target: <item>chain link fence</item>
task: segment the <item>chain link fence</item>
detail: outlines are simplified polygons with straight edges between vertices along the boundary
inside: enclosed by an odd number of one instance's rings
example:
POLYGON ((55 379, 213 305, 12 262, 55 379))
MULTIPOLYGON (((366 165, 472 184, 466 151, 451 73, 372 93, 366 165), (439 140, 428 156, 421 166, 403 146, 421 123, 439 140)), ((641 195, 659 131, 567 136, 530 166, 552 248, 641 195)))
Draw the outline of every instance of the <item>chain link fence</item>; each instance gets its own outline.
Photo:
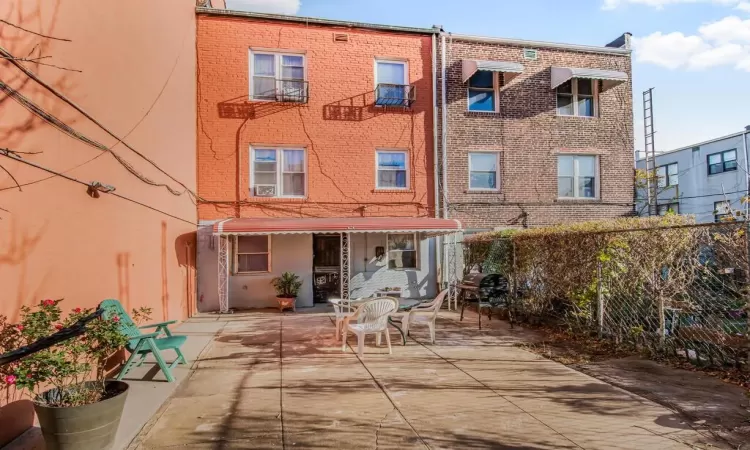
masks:
POLYGON ((640 219, 634 229, 598 230, 577 229, 571 230, 552 229, 528 230, 516 233, 495 233, 468 237, 452 245, 451 258, 461 261, 463 269, 453 272, 453 281, 470 272, 499 273, 508 278, 511 289, 507 299, 498 299, 497 303, 507 305, 513 321, 562 327, 577 335, 608 339, 618 345, 637 350, 647 349, 653 355, 670 354, 688 359, 699 365, 733 366, 747 371, 750 342, 748 247, 747 227, 744 223, 686 224, 675 215, 674 219, 640 219))

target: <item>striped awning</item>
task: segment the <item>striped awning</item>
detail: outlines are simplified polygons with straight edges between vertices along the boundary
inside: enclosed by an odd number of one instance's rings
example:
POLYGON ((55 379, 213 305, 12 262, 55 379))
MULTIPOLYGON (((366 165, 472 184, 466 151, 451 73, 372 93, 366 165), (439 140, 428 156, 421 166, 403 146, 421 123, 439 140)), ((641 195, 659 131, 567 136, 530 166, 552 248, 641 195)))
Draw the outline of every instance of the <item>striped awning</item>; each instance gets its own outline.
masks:
POLYGON ((523 72, 523 64, 503 61, 468 60, 462 60, 462 68, 463 82, 465 83, 478 71, 482 71, 501 72, 506 74, 505 81, 508 82, 519 74, 523 72))
POLYGON ((423 217, 418 218, 404 217, 353 217, 351 218, 237 218, 222 220, 213 225, 213 234, 218 235, 254 235, 287 234, 332 233, 346 232, 350 233, 405 232, 419 232, 427 236, 437 236, 462 231, 462 225, 458 220, 423 217))
POLYGON ((620 84, 628 80, 628 75, 623 72, 598 69, 578 68, 551 67, 551 88, 554 89, 573 78, 593 79, 602 80, 602 92, 620 84))

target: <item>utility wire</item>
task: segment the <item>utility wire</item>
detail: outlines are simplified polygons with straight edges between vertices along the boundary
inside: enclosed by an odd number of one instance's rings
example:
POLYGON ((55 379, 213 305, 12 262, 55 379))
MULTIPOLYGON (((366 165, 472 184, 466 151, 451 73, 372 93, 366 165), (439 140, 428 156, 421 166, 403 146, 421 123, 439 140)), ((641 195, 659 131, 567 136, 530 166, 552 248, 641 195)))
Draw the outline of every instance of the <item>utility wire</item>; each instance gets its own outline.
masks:
MULTIPOLYGON (((13 151, 6 148, 0 148, 0 156, 3 156, 15 161, 28 165, 51 174, 54 176, 63 178, 69 181, 77 183, 87 187, 88 188, 95 188, 94 183, 88 183, 76 178, 54 170, 24 159, 19 156, 13 151)), ((141 202, 112 191, 105 193, 114 196, 138 205, 167 216, 195 226, 197 225, 196 223, 171 214, 141 202)))
MULTIPOLYGON (((81 107, 67 97, 56 89, 44 81, 33 72, 22 64, 15 60, 15 56, 11 54, 8 50, 0 45, 0 56, 11 57, 8 61, 41 86, 74 109, 92 122, 113 138, 140 157, 149 163, 160 172, 184 188, 184 192, 188 192, 193 198, 198 198, 197 194, 180 181, 168 173, 152 160, 125 142, 92 116, 81 107)), ((114 152, 107 148, 119 162, 135 175, 133 168, 125 161, 114 152)), ((166 185, 148 182, 148 184, 165 186, 173 195, 183 195, 166 185)), ((139 178, 146 182, 143 178, 142 174, 139 178)))
POLYGON ((188 188, 181 192, 174 189, 166 184, 154 181, 143 175, 134 168, 131 164, 105 145, 78 132, 55 116, 49 113, 19 92, 0 80, 0 90, 22 106, 43 120, 64 133, 101 151, 111 153, 119 163, 135 176, 145 183, 154 186, 166 188, 172 194, 178 196, 188 192, 194 195, 188 188))

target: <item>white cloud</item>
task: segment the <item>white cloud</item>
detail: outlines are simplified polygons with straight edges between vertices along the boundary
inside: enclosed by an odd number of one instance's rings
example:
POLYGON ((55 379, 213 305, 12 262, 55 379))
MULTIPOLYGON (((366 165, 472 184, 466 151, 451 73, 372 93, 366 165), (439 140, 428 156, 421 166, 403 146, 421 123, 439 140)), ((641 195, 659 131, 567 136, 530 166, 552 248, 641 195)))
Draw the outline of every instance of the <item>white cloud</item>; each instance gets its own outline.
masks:
POLYGON ((294 15, 299 11, 301 5, 300 0, 226 0, 227 8, 235 10, 242 10, 255 12, 294 15))
POLYGON ((747 12, 750 13, 750 2, 746 1, 743 1, 738 4, 737 4, 735 8, 741 11, 747 12))
POLYGON ((700 34, 706 39, 721 42, 745 42, 750 43, 750 19, 743 20, 736 16, 728 16, 718 21, 702 25, 698 30, 700 34))
POLYGON ((721 5, 728 5, 726 6, 737 4, 740 0, 604 0, 602 8, 606 10, 611 10, 627 4, 633 4, 649 6, 658 9, 662 9, 666 6, 675 4, 690 3, 711 3, 721 5))
POLYGON ((633 44, 636 61, 653 64, 672 69, 683 68, 693 70, 699 70, 722 66, 730 66, 750 72, 750 19, 744 20, 734 16, 729 16, 714 22, 703 24, 695 35, 686 35, 680 32, 666 33, 656 32, 644 37, 633 37, 633 44))

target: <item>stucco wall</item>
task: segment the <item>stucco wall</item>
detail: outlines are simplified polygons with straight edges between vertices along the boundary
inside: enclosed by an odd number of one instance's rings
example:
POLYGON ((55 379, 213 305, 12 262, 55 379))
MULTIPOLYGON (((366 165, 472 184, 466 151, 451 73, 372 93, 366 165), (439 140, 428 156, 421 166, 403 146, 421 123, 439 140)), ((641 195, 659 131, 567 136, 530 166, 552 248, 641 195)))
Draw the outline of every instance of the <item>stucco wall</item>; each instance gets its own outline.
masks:
POLYGON ((423 239, 419 241, 418 269, 394 270, 387 268, 387 256, 377 259, 375 249, 378 245, 386 248, 387 233, 354 233, 351 242, 352 248, 351 263, 352 271, 350 284, 351 298, 372 296, 375 291, 386 287, 390 288, 399 287, 403 298, 424 298, 433 297, 436 293, 436 274, 434 252, 434 239, 423 239))
MULTIPOLYGON (((297 307, 306 307, 313 306, 312 273, 312 262, 313 252, 312 235, 277 235, 271 237, 271 258, 272 272, 265 274, 242 274, 229 276, 229 307, 235 309, 277 307, 276 296, 270 280, 287 271, 297 274, 303 282, 297 301, 297 307)), ((211 225, 200 226, 197 254, 198 268, 198 311, 219 311, 218 290, 218 247, 215 237, 211 235, 211 225)))
MULTIPOLYGON (((138 180, 110 155, 59 132, 7 97, 0 94, 0 146, 24 152, 42 152, 24 158, 86 182, 97 181, 115 186, 117 192, 135 202, 105 194, 97 199, 87 196, 86 187, 0 156, 0 162, 23 186, 20 192, 6 173, 0 170, 0 313, 16 321, 21 307, 46 298, 64 298, 63 308, 94 307, 104 298, 119 298, 127 308, 150 306, 154 320, 186 318, 194 301, 194 240, 196 208, 187 195, 173 196, 162 187, 152 186, 138 180)), ((0 18, 36 32, 67 39, 71 42, 48 39, 4 25, 0 26, 0 44, 16 56, 50 56, 38 61, 78 71, 64 70, 31 62, 23 63, 40 77, 73 100, 124 140, 190 189, 195 189, 195 0, 148 1, 52 0, 7 0, 0 3, 0 18)), ((183 190, 176 183, 17 70, 5 60, 0 60, 0 79, 79 132, 115 149, 133 168, 154 181, 183 190)), ((0 442, 29 425, 27 414, 0 411, 0 442), (24 416, 18 424, 9 421, 24 416)), ((0 391, 0 404, 7 397, 0 391)))

